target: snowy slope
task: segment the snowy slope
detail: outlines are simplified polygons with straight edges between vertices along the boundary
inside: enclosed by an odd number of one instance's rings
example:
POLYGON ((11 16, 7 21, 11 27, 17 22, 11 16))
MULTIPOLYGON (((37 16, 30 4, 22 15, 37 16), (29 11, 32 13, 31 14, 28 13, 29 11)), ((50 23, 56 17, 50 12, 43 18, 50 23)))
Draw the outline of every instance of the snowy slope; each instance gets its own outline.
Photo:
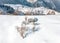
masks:
POLYGON ((37 15, 38 13, 39 15, 42 14, 46 14, 50 11, 54 11, 55 13, 59 13, 59 12, 48 8, 42 7, 38 7, 34 8, 26 6, 24 6, 20 4, 15 4, 17 5, 11 4, 3 4, 6 6, 10 6, 11 7, 16 11, 18 11, 24 13, 24 14, 28 12, 32 14, 30 15, 35 14, 37 15))
MULTIPOLYGON (((40 30, 36 32, 31 34, 24 39, 23 40, 17 31, 16 28, 17 25, 18 27, 21 23, 23 19, 24 21, 25 16, 14 16, 4 15, 0 15, 0 43, 60 43, 60 15, 56 15, 46 16, 34 16, 37 17, 39 19, 40 25, 40 30), (21 21, 21 19, 22 19, 22 20, 21 21)), ((30 17, 35 17, 33 16, 27 16, 30 17)))
POLYGON ((50 9, 53 9, 57 11, 60 11, 60 0, 32 0, 34 1, 28 0, 21 0, 23 1, 19 0, 0 0, 0 4, 20 4, 25 6, 34 7, 42 7, 40 6, 46 7, 50 9))

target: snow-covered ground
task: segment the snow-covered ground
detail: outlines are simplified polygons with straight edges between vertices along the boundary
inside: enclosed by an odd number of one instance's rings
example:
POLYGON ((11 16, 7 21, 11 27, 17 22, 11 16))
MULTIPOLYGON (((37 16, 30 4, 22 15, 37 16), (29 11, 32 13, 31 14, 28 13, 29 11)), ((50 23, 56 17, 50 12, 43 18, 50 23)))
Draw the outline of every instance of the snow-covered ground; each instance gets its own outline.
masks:
POLYGON ((46 14, 50 11, 54 11, 57 15, 57 13, 60 13, 60 12, 50 9, 43 7, 38 7, 34 8, 26 6, 24 6, 20 4, 15 4, 17 5, 13 4, 4 4, 4 5, 12 7, 15 11, 23 12, 24 13, 28 13, 26 12, 32 13, 32 11, 35 15, 36 13, 41 14, 46 14))
POLYGON ((31 34, 25 38, 23 40, 22 38, 18 32, 17 33, 16 26, 19 26, 21 23, 23 19, 24 21, 25 16, 16 16, 4 15, 0 15, 0 43, 60 43, 60 15, 53 15, 49 16, 51 15, 45 16, 27 16, 30 17, 36 17, 40 20, 38 20, 40 23, 40 30, 36 32, 31 34))

